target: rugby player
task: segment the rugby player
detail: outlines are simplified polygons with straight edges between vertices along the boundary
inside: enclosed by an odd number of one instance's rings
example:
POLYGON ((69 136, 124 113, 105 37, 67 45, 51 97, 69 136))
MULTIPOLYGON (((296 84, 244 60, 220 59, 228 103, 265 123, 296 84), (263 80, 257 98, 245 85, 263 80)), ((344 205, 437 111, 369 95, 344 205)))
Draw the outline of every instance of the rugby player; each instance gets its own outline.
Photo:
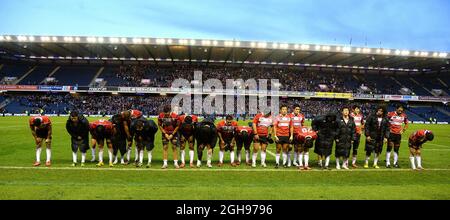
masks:
POLYGON ((219 121, 217 125, 217 129, 219 140, 219 145, 220 149, 219 154, 219 161, 218 165, 219 167, 223 165, 223 160, 225 151, 229 150, 230 152, 230 160, 231 166, 236 166, 234 159, 235 159, 234 149, 235 143, 235 134, 238 124, 235 120, 234 122, 232 115, 227 115, 225 120, 223 120, 219 121))
POLYGON ((279 168, 279 164, 281 149, 283 152, 283 167, 287 168, 287 154, 289 145, 293 140, 293 133, 294 129, 293 126, 293 122, 288 112, 288 107, 284 104, 280 106, 280 114, 274 119, 273 124, 273 131, 276 144, 276 164, 275 168, 279 168))
POLYGON ((40 166, 40 159, 42 148, 42 144, 45 143, 46 147, 46 166, 51 166, 51 150, 52 130, 52 126, 50 118, 46 116, 34 116, 29 119, 29 126, 31 130, 33 138, 34 138, 36 146, 36 160, 34 164, 34 166, 40 166))
POLYGON ((179 122, 177 114, 175 112, 171 112, 171 107, 172 106, 168 105, 164 107, 163 112, 160 113, 158 117, 158 128, 162 133, 163 155, 163 164, 162 169, 166 169, 168 166, 167 162, 168 158, 168 148, 170 143, 173 151, 174 167, 178 169, 179 168, 178 161, 177 145, 178 139, 177 133, 179 128, 179 122))

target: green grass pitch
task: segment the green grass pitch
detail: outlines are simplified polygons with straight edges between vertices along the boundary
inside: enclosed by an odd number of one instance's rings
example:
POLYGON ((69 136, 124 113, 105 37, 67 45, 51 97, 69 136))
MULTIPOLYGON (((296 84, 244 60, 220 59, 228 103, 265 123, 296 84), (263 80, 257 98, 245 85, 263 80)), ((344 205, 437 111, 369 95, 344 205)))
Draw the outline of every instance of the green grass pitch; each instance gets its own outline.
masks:
MULTIPOLYGON (((380 170, 362 168, 364 157, 364 140, 359 147, 358 163, 361 168, 345 171, 341 170, 321 171, 316 166, 316 155, 310 150, 310 164, 314 166, 312 171, 300 172, 293 168, 273 169, 275 158, 269 152, 267 156, 268 168, 252 168, 245 165, 235 168, 227 164, 223 167, 203 168, 186 168, 177 170, 173 168, 169 152, 169 170, 160 170, 162 151, 160 131, 157 135, 152 168, 135 168, 134 165, 96 168, 94 163, 87 163, 86 167, 71 168, 71 158, 70 139, 65 130, 66 117, 52 117, 53 127, 53 139, 52 168, 43 167, 37 168, 32 167, 35 157, 34 143, 27 124, 29 117, 0 117, 0 199, 175 199, 222 199, 226 200, 259 199, 263 200, 280 199, 450 199, 450 125, 412 125, 403 137, 399 161, 402 169, 387 169, 382 166, 380 170), (424 171, 413 171, 409 169, 408 149, 406 139, 411 132, 424 128, 430 129, 435 132, 435 141, 423 145, 423 161, 424 171)), ((213 165, 217 165, 218 153, 218 146, 216 146, 213 159, 213 165)), ((379 164, 384 165, 385 147, 379 164)), ((272 144, 268 149, 274 153, 276 148, 272 144)), ((334 156, 329 165, 334 168, 334 156)), ((226 153, 225 161, 229 161, 229 154, 226 153)), ((45 150, 40 157, 45 160, 45 150)), ((107 151, 103 157, 107 161, 107 151)), ((91 160, 88 152, 87 160, 91 160)))

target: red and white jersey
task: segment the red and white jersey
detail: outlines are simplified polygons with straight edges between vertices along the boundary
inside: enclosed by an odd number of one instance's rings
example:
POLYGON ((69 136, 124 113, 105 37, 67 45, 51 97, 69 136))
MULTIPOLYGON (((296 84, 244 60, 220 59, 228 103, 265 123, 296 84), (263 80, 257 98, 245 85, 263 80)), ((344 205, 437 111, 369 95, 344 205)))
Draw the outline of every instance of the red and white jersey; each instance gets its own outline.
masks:
POLYGON ((282 137, 289 136, 290 136, 290 129, 293 125, 293 122, 289 114, 283 115, 282 116, 281 114, 276 117, 275 118, 273 124, 275 128, 276 126, 276 136, 282 137))
POLYGON ((256 131, 259 136, 267 136, 268 134, 268 129, 271 125, 272 127, 273 121, 272 116, 265 117, 263 113, 258 113, 253 120, 253 124, 255 124, 257 129, 256 131))
POLYGON ((130 110, 130 114, 132 119, 136 119, 142 117, 143 115, 141 111, 137 110, 130 110))
POLYGON ((295 113, 291 113, 290 116, 293 123, 294 130, 294 134, 299 134, 303 126, 305 118, 303 114, 299 113, 297 116, 295 113))
POLYGON ((401 134, 402 132, 402 124, 404 123, 406 128, 409 122, 407 118, 407 115, 403 113, 399 115, 398 116, 397 112, 393 111, 388 113, 387 117, 389 121, 390 131, 390 133, 397 134, 401 134))
POLYGON ((168 134, 172 134, 174 131, 179 125, 178 115, 176 113, 172 112, 169 116, 166 117, 165 113, 160 113, 158 117, 158 125, 168 134))
POLYGON ((362 128, 364 124, 364 118, 362 114, 361 113, 357 114, 356 115, 353 111, 350 115, 352 117, 353 117, 356 128, 356 132, 357 134, 361 134, 362 132, 362 128))
POLYGON ((253 131, 253 129, 251 127, 247 126, 238 126, 236 129, 236 136, 239 136, 242 132, 246 131, 249 135, 252 135, 253 131))
POLYGON ((296 134, 297 140, 299 140, 300 143, 304 143, 307 137, 312 138, 312 140, 318 139, 317 138, 317 133, 311 128, 306 127, 302 127, 302 128, 299 133, 296 134))
POLYGON ((226 139, 231 138, 234 136, 237 126, 238 128, 238 124, 236 121, 232 121, 230 125, 227 125, 226 120, 221 120, 217 125, 217 130, 222 136, 222 138, 226 139))
POLYGON ((409 138, 409 142, 413 144, 424 144, 422 143, 426 141, 423 141, 423 140, 426 136, 427 133, 431 133, 431 131, 429 130, 419 130, 411 134, 409 138))
MULTIPOLYGON (((185 114, 181 115, 178 117, 179 122, 182 123, 183 123, 187 115, 185 114)), ((198 117, 195 115, 190 115, 190 116, 192 119, 192 123, 197 122, 198 122, 198 117)))
POLYGON ((34 126, 33 125, 34 120, 38 118, 41 119, 41 124, 44 125, 51 125, 51 121, 49 117, 47 116, 34 116, 30 118, 29 123, 30 126, 34 126))
POLYGON ((90 123, 89 128, 90 126, 90 131, 93 132, 97 127, 101 125, 102 126, 105 128, 105 132, 108 134, 112 134, 113 126, 112 122, 109 121, 104 119, 101 119, 90 123))

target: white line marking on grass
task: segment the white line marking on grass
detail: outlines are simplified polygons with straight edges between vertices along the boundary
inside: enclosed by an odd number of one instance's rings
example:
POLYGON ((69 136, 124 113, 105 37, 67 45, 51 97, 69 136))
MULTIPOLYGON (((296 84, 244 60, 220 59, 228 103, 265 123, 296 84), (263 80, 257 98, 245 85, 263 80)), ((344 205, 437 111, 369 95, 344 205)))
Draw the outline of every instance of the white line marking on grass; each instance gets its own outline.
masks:
POLYGON ((266 152, 273 156, 274 157, 276 157, 276 154, 271 151, 267 149, 266 148, 266 152))
MULTIPOLYGON (((334 170, 336 169, 329 170, 313 169, 309 171, 299 171, 295 168, 265 169, 260 168, 256 169, 251 168, 247 169, 216 168, 208 169, 204 168, 184 169, 169 169, 147 168, 106 168, 72 167, 49 167, 51 168, 43 167, 30 167, 8 166, 0 166, 0 169, 30 170, 71 170, 104 171, 139 171, 144 172, 148 171, 171 172, 235 172, 302 172, 300 173, 307 172, 400 172, 404 171, 411 172, 411 169, 361 169, 339 170, 334 170)), ((433 169, 426 169, 423 171, 450 171, 450 169, 442 169, 437 168, 433 169)))

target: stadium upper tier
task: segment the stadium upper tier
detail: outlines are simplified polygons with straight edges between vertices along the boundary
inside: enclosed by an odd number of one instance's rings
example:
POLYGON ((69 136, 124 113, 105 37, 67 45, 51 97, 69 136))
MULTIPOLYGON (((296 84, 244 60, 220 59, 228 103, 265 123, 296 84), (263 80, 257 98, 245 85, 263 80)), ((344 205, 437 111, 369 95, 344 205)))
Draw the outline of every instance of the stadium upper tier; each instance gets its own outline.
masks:
POLYGON ((278 79, 281 84, 281 91, 312 91, 345 92, 365 94, 380 94, 434 96, 448 96, 450 92, 450 73, 446 72, 422 73, 409 73, 403 72, 389 73, 385 72, 370 73, 366 71, 337 70, 325 69, 305 69, 294 67, 237 66, 239 67, 227 66, 190 65, 156 65, 152 64, 142 65, 59 65, 32 63, 0 62, 0 76, 1 84, 30 85, 54 85, 77 86, 121 86, 144 87, 169 87, 175 79, 182 78, 190 81, 194 79, 194 71, 202 71, 203 82, 209 79, 220 79, 225 86, 227 79, 257 79, 278 79))

